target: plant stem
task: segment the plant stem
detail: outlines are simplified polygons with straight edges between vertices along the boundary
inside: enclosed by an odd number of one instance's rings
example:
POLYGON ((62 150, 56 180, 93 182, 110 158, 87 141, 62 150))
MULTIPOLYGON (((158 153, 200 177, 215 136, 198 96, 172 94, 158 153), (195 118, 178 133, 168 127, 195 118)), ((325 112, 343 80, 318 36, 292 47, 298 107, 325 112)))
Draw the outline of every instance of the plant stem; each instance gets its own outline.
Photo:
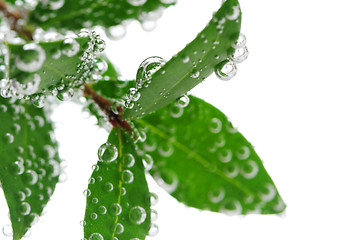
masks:
POLYGON ((107 116, 109 121, 115 128, 119 128, 119 127, 124 129, 127 131, 131 131, 131 127, 127 121, 121 119, 123 115, 120 115, 123 111, 122 107, 117 107, 117 109, 120 114, 115 114, 112 110, 112 103, 110 102, 106 99, 95 92, 89 85, 85 84, 84 87, 84 96, 89 96, 100 108, 106 115, 107 116))
POLYGON ((28 40, 33 41, 32 31, 31 31, 27 28, 26 27, 19 24, 19 20, 22 20, 23 17, 19 11, 11 9, 11 11, 9 8, 7 4, 2 0, 0 0, 0 10, 3 14, 5 18, 7 18, 10 24, 10 28, 14 31, 28 40))

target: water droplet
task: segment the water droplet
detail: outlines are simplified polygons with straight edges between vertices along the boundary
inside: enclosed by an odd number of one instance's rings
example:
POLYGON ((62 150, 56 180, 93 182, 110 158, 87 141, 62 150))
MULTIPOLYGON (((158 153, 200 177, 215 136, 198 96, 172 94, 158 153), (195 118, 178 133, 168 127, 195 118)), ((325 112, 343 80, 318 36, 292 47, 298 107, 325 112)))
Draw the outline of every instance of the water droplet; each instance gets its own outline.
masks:
POLYGON ((154 224, 151 224, 151 226, 148 233, 148 236, 152 237, 156 236, 159 232, 159 228, 158 225, 154 224))
POLYGON ((241 160, 245 160, 249 158, 250 154, 250 149, 246 146, 242 146, 236 153, 237 157, 241 160))
POLYGON ((158 218, 158 212, 156 210, 152 209, 151 210, 151 221, 153 222, 157 220, 158 218))
POLYGON ((41 95, 42 96, 37 96, 33 98, 32 99, 32 103, 35 107, 39 108, 43 108, 45 105, 45 96, 41 95))
POLYGON ((11 168, 11 169, 15 174, 19 175, 23 174, 24 170, 24 166, 22 162, 18 161, 16 161, 12 163, 11 168))
POLYGON ((126 27, 123 25, 116 25, 118 26, 113 26, 106 29, 105 32, 107 37, 112 40, 119 40, 123 38, 126 34, 126 27))
POLYGON ((128 168, 129 168, 133 167, 135 163, 135 159, 133 155, 129 153, 125 153, 127 154, 124 154, 124 165, 128 168))
POLYGON ((222 129, 222 124, 221 120, 220 120, 217 118, 212 118, 210 123, 209 128, 210 132, 214 134, 219 133, 222 129))
POLYGON ((21 191, 19 191, 16 196, 17 196, 18 200, 20 201, 24 201, 26 197, 25 193, 21 191))
POLYGON ((249 54, 248 49, 247 47, 242 47, 244 48, 232 49, 230 50, 229 57, 234 63, 238 63, 238 64, 243 62, 243 61, 247 59, 249 54))
POLYGON ((233 162, 234 163, 229 163, 224 169, 226 176, 228 176, 230 178, 234 178, 238 175, 239 171, 239 169, 237 165, 233 162))
POLYGON ((92 200, 93 205, 94 204, 97 204, 99 202, 98 198, 94 197, 92 200))
POLYGON ((216 66, 215 71, 216 76, 221 80, 226 81, 231 80, 237 73, 237 67, 234 62, 227 60, 225 60, 216 66))
POLYGON ((111 143, 108 142, 101 145, 98 150, 98 155, 99 161, 106 162, 113 162, 116 158, 117 160, 118 155, 118 151, 116 147, 111 143))
POLYGON ((34 226, 37 222, 38 224, 39 219, 39 215, 35 213, 31 213, 29 217, 29 221, 31 226, 34 226))
POLYGON ((104 74, 107 70, 108 69, 108 65, 106 61, 104 59, 98 58, 96 59, 95 60, 95 69, 94 67, 95 74, 100 75, 104 74))
POLYGON ((122 207, 119 205, 121 204, 115 203, 111 206, 110 211, 111 213, 116 216, 120 215, 120 214, 122 211, 122 207))
POLYGON ((177 104, 173 105, 170 108, 170 115, 174 118, 179 118, 183 115, 184 111, 183 107, 182 107, 177 104))
POLYGON ((150 171, 152 169, 153 165, 154 164, 153 159, 150 155, 146 154, 145 154, 142 160, 146 171, 150 171))
POLYGON ((19 210, 20 214, 24 215, 28 215, 30 213, 31 209, 30 204, 26 202, 22 202, 19 207, 19 210))
POLYGON ((122 234, 124 231, 124 226, 122 224, 118 223, 115 225, 115 233, 118 234, 122 234))
POLYGON ((145 209, 139 206, 135 206, 137 207, 134 207, 130 210, 129 215, 130 221, 136 224, 140 224, 144 222, 146 218, 146 214, 145 209))
POLYGON ((95 182, 95 180, 92 176, 90 179, 89 177, 88 184, 94 184, 95 182))
POLYGON ((22 53, 16 59, 15 64, 17 68, 24 72, 35 72, 41 69, 46 58, 46 54, 43 48, 41 47, 37 44, 34 43, 24 44, 22 53))
POLYGON ((198 78, 200 76, 200 72, 197 70, 193 70, 191 76, 193 78, 198 78))
POLYGON ((103 236, 99 233, 92 233, 89 238, 89 240, 104 240, 103 236))
POLYGON ((86 225, 86 221, 82 220, 81 219, 80 224, 82 227, 86 225))
POLYGON ((35 93, 39 90, 39 86, 41 81, 41 78, 39 74, 26 74, 28 75, 23 75, 22 81, 26 82, 24 83, 22 83, 18 82, 15 78, 12 84, 16 93, 24 95, 30 95, 35 93))
POLYGON ((132 172, 128 170, 126 170, 122 172, 122 178, 123 182, 128 184, 133 182, 134 178, 134 176, 132 172))
POLYGON ((185 56, 182 60, 183 63, 188 63, 190 60, 189 56, 185 56))
POLYGON ((239 215, 242 213, 242 207, 240 202, 236 200, 228 199, 222 204, 221 211, 221 212, 225 214, 230 216, 239 215))
POLYGON ((217 189, 216 189, 212 191, 210 191, 208 195, 211 202, 214 203, 218 203, 222 201, 224 199, 225 195, 225 190, 223 188, 219 188, 217 189))
POLYGON ((251 160, 247 161, 248 162, 242 164, 240 169, 240 173, 244 178, 249 179, 253 179, 257 175, 259 170, 258 166, 255 161, 251 160))

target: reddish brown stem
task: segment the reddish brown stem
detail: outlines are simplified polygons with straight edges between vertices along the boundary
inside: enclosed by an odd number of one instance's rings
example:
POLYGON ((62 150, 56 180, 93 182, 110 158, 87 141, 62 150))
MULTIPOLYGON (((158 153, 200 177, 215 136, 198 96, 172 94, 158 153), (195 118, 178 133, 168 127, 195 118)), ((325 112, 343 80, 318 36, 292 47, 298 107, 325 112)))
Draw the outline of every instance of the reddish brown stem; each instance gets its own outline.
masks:
MULTIPOLYGON (((109 121, 115 128, 119 128, 119 127, 124 129, 127 131, 131 131, 131 127, 127 121, 121 119, 122 116, 114 113, 112 110, 112 103, 108 101, 108 100, 97 94, 90 86, 85 84, 84 87, 84 94, 85 96, 89 96, 100 108, 106 115, 107 116, 109 121)), ((121 115, 122 112, 124 110, 120 107, 116 108, 121 115)))
POLYGON ((20 35, 31 41, 33 41, 32 31, 23 26, 21 26, 17 23, 22 19, 22 16, 20 12, 16 10, 10 10, 6 3, 2 0, 0 0, 0 11, 3 12, 5 18, 6 18, 9 20, 10 26, 12 30, 17 32, 20 35))

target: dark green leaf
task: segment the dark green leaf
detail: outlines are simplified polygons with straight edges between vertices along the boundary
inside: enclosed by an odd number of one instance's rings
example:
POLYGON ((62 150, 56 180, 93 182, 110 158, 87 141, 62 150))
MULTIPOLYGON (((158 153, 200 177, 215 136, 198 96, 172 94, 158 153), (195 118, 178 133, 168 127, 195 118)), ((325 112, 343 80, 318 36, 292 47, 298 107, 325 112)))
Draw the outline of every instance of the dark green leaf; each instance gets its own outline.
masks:
POLYGON ((280 213, 285 209, 285 205, 274 184, 264 168, 261 160, 250 143, 235 129, 222 112, 200 99, 190 96, 190 104, 185 108, 180 107, 179 103, 173 104, 142 119, 136 120, 141 131, 145 131, 147 138, 140 148, 147 154, 151 155, 154 161, 154 165, 150 172, 162 187, 178 200, 192 207, 231 214, 243 214, 256 213, 267 214, 280 213))
POLYGON ((229 54, 235 52, 232 46, 240 34, 241 18, 241 11, 237 0, 226 0, 207 26, 196 38, 174 57, 161 68, 155 72, 149 81, 151 81, 148 87, 143 87, 139 89, 140 97, 132 109, 127 109, 124 116, 126 118, 136 118, 148 113, 150 113, 170 103, 181 96, 186 93, 214 72, 216 66, 227 59, 229 54))
POLYGON ((139 238, 138 239, 144 240, 150 228, 150 195, 145 177, 144 169, 142 160, 136 153, 133 140, 129 134, 118 129, 113 129, 110 134, 107 143, 101 146, 100 150, 101 156, 89 181, 88 189, 86 190, 87 198, 87 203, 85 215, 84 238, 93 240, 100 239, 131 239, 139 238))
POLYGON ((135 19, 141 21, 145 21, 163 10, 163 8, 173 4, 164 4, 159 0, 153 0, 143 1, 146 3, 141 3, 142 1, 115 0, 101 1, 85 0, 81 1, 75 0, 59 0, 57 1, 49 1, 49 4, 41 2, 33 12, 30 17, 30 22, 31 22, 45 29, 54 28, 68 30, 78 30, 82 28, 87 28, 99 25, 107 28, 113 26, 121 24, 126 20, 135 19), (134 6, 128 3, 131 2, 137 2, 141 4, 138 6, 134 6), (63 2, 65 4, 57 4, 63 2), (51 4, 53 2, 56 4, 51 4))
POLYGON ((89 59, 95 55, 95 51, 93 47, 90 43, 88 37, 81 37, 79 38, 69 38, 62 40, 52 42, 48 42, 21 44, 7 44, 9 51, 9 78, 11 79, 9 85, 17 95, 33 96, 37 94, 44 93, 56 94, 59 90, 65 92, 68 90, 81 85, 89 78, 92 72, 94 62, 89 59))
POLYGON ((21 239, 26 232, 38 219, 53 192, 59 176, 61 172, 60 161, 58 154, 57 145, 53 137, 53 129, 46 114, 43 109, 36 108, 30 104, 11 101, 0 97, 0 117, 1 121, 0 128, 0 152, 1 156, 0 169, 0 180, 8 204, 13 231, 13 240, 21 239))

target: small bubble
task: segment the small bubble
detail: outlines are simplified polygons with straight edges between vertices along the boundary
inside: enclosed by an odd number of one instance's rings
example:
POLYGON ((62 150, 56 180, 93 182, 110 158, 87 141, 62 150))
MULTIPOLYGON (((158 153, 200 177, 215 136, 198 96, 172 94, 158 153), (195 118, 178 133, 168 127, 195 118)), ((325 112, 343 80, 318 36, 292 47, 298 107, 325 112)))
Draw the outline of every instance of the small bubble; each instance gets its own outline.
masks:
POLYGON ((5 143, 13 143, 14 141, 14 136, 12 134, 8 133, 6 133, 4 137, 5 143))
POLYGON ((141 206, 136 206, 131 209, 129 213, 129 217, 131 221, 132 222, 136 224, 140 224, 144 222, 146 218, 146 213, 144 209, 145 208, 139 207, 141 206))
POLYGON ((120 215, 122 211, 122 208, 119 203, 115 203, 111 206, 110 211, 111 213, 116 216, 120 215))
POLYGON ((135 163, 135 159, 133 155, 129 153, 125 153, 127 154, 124 154, 124 163, 127 168, 129 168, 133 167, 135 163))
POLYGON ((11 168, 11 169, 15 174, 20 175, 24 173, 24 167, 23 163, 19 161, 16 161, 12 163, 11 168))
POLYGON ((141 63, 138 69, 136 78, 137 88, 147 87, 149 84, 151 80, 152 75, 160 69, 166 62, 163 58, 155 56, 146 59, 141 63))
POLYGON ((134 176, 132 172, 128 170, 126 170, 122 172, 122 178, 123 182, 128 184, 133 182, 134 178, 134 176))
POLYGON ((192 75, 191 73, 191 78, 198 78, 200 76, 200 72, 197 70, 193 70, 192 75))
POLYGON ((85 220, 81 220, 80 222, 80 226, 82 226, 82 227, 86 225, 86 221, 85 220))
POLYGON ((245 35, 241 33, 241 34, 238 35, 240 36, 236 36, 232 38, 234 39, 232 45, 235 49, 237 49, 242 48, 246 46, 246 41, 247 43, 246 37, 245 35))
POLYGON ((83 191, 83 195, 87 197, 88 197, 92 194, 91 193, 90 189, 87 189, 83 191))
POLYGON ((21 215, 28 215, 30 213, 31 209, 30 204, 26 202, 22 202, 19 207, 19 211, 21 215))
POLYGON ((109 182, 105 184, 104 187, 105 191, 109 192, 113 191, 113 187, 114 188, 112 183, 109 182))
POLYGON ((157 220, 158 218, 158 212, 156 210, 152 209, 151 210, 151 221, 153 222, 157 220))
POLYGON ((226 81, 231 80, 237 73, 237 67, 234 62, 227 60, 225 60, 216 66, 215 71, 216 76, 221 80, 226 81))
POLYGON ((243 146, 238 150, 237 150, 236 154, 238 158, 238 159, 243 160, 245 160, 249 158, 250 156, 250 150, 247 146, 243 146))
POLYGON ((107 210, 105 206, 99 206, 98 210, 99 214, 102 214, 103 215, 107 213, 107 210))
POLYGON ((112 40, 119 40, 123 38, 126 34, 126 28, 125 26, 120 24, 121 25, 113 26, 112 26, 106 29, 105 32, 107 37, 112 40))
POLYGON ((124 226, 122 224, 118 223, 115 225, 115 233, 118 234, 122 234, 124 231, 124 226))
POLYGON ((231 49, 229 54, 229 58, 235 63, 241 63, 247 59, 249 54, 248 49, 246 46, 245 47, 236 49, 231 49))
POLYGON ((73 57, 74 56, 79 52, 80 48, 80 44, 73 38, 65 38, 62 44, 62 53, 67 56, 69 57, 73 57))
POLYGON ((212 191, 210 191, 208 195, 211 202, 214 203, 218 203, 222 201, 224 199, 225 195, 225 190, 221 188, 217 188, 219 189, 216 189, 212 191))
POLYGON ((231 161, 233 155, 231 150, 229 149, 223 149, 219 152, 218 156, 221 162, 226 163, 231 161))
POLYGON ((27 182, 31 185, 32 185, 36 184, 38 180, 38 176, 36 172, 32 170, 27 170, 24 174, 24 176, 27 182))
POLYGON ((182 60, 183 63, 188 63, 190 60, 189 56, 185 56, 182 60))
POLYGON ((94 204, 97 204, 99 202, 98 198, 94 197, 92 200, 93 205, 94 204))
POLYGON ((99 216, 95 213, 91 213, 90 216, 90 217, 92 220, 96 220, 98 217, 99 216))
POLYGON ((144 4, 147 0, 127 0, 128 3, 133 6, 140 6, 144 4))
POLYGON ((92 233, 89 238, 89 240, 104 240, 103 236, 99 233, 92 233))
POLYGON ((249 179, 253 179, 258 174, 259 168, 256 162, 252 160, 250 160, 246 162, 242 162, 241 168, 240 169, 240 173, 244 178, 249 179))
POLYGON ((98 150, 98 155, 99 161, 106 162, 113 162, 116 158, 117 160, 118 155, 118 151, 116 147, 116 146, 111 143, 108 142, 101 145, 98 150))
POLYGON ((148 233, 148 236, 152 237, 156 236, 159 232, 159 228, 158 225, 154 224, 151 224, 151 226, 148 233))
POLYGON ((13 235, 13 233, 11 225, 5 225, 4 227, 3 225, 2 231, 4 235, 4 236, 8 237, 12 237, 13 235))
POLYGON ((226 16, 227 19, 233 21, 238 19, 241 13, 241 11, 239 7, 237 6, 233 6, 232 8, 232 12, 231 12, 228 14, 226 16))
POLYGON ((169 193, 171 194, 172 193, 177 189, 179 182, 178 178, 177 178, 176 174, 170 171, 164 171, 161 173, 156 173, 154 176, 154 178, 158 184, 159 185, 169 193))
POLYGON ((210 132, 214 134, 219 133, 222 129, 222 124, 221 120, 220 120, 217 118, 212 118, 210 123, 209 128, 210 132))
POLYGON ((182 108, 183 108, 187 107, 190 101, 189 97, 186 95, 184 95, 177 100, 177 105, 182 108))
POLYGON ((150 201, 152 206, 155 206, 158 202, 159 198, 158 200, 158 195, 156 193, 152 192, 150 192, 150 201))
POLYGON ((153 159, 150 155, 146 154, 145 154, 142 160, 146 171, 150 171, 152 169, 153 165, 154 164, 153 159))
POLYGON ((35 72, 41 69, 46 58, 46 54, 43 48, 39 45, 35 43, 24 44, 22 54, 17 57, 15 63, 16 67, 22 71, 25 72, 35 72))
POLYGON ((225 214, 230 216, 239 215, 242 213, 242 207, 240 202, 236 200, 228 199, 226 200, 225 200, 221 207, 221 212, 225 214))

